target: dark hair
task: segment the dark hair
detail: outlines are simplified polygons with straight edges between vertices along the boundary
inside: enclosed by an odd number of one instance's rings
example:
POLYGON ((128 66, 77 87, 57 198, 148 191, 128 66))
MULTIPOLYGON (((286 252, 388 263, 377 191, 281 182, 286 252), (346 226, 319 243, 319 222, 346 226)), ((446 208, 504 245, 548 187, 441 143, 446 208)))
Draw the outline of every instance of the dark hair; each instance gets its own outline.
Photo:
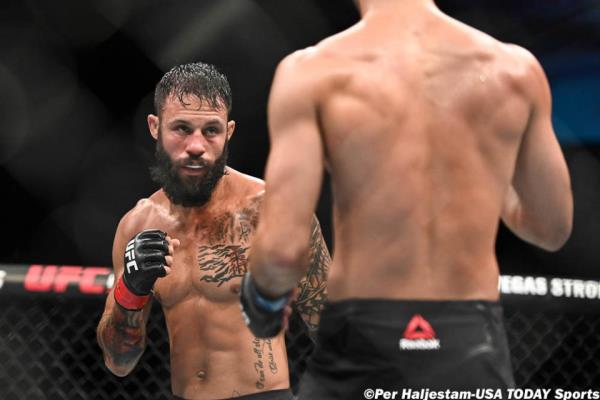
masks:
POLYGON ((218 71, 214 65, 199 62, 180 65, 174 67, 164 75, 155 88, 154 102, 155 112, 159 115, 162 111, 166 100, 169 96, 174 95, 184 104, 183 97, 186 95, 194 95, 203 100, 208 101, 212 107, 218 108, 225 104, 228 116, 232 108, 232 101, 231 90, 226 76, 218 71))

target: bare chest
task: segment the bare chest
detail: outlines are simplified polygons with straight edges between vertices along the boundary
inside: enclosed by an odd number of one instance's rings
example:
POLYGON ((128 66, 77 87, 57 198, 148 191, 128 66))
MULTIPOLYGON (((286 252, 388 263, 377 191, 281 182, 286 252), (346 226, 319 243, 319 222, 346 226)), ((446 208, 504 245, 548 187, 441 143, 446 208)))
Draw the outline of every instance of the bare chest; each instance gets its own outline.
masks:
POLYGON ((170 235, 180 240, 181 244, 175 251, 173 264, 171 273, 166 277, 159 280, 155 286, 155 292, 163 307, 172 307, 183 301, 205 300, 214 303, 229 303, 237 301, 242 276, 246 273, 250 249, 250 242, 258 221, 256 208, 243 208, 235 211, 223 213, 199 223, 191 229, 175 231, 170 235))

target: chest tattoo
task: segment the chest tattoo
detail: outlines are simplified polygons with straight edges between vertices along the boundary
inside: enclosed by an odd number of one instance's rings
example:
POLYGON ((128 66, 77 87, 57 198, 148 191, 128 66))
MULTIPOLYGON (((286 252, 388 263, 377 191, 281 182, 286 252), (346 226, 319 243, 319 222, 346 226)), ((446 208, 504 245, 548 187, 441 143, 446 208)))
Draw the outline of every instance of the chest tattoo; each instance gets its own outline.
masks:
POLYGON ((247 254, 249 247, 243 247, 239 245, 215 245, 211 246, 200 246, 198 250, 198 262, 201 271, 208 272, 199 280, 211 283, 216 283, 218 288, 224 283, 234 278, 243 276, 247 269, 247 254))
POLYGON ((254 200, 251 204, 234 213, 225 213, 215 218, 207 229, 205 236, 205 244, 199 246, 197 260, 200 270, 205 273, 199 280, 210 283, 215 283, 218 287, 234 278, 242 277, 247 269, 249 245, 258 222, 258 202, 254 200))

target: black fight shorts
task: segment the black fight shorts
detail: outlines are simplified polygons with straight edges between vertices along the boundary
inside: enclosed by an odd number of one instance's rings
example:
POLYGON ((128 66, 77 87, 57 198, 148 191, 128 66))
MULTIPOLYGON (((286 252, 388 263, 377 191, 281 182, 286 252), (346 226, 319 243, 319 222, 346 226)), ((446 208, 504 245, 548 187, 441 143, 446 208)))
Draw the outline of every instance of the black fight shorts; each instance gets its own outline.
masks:
MULTIPOLYGON (((231 398, 231 399, 242 400, 294 400, 295 398, 291 390, 289 389, 284 389, 280 390, 274 390, 262 392, 231 398)), ((172 398, 175 400, 185 400, 185 399, 175 396, 172 398)))
POLYGON ((408 398, 402 394, 402 389, 461 390, 513 388, 514 383, 507 340, 503 325, 502 307, 497 303, 485 301, 427 301, 347 300, 328 304, 322 313, 316 348, 302 379, 298 396, 299 400, 364 399, 368 389, 374 390, 398 391, 397 399, 408 398))

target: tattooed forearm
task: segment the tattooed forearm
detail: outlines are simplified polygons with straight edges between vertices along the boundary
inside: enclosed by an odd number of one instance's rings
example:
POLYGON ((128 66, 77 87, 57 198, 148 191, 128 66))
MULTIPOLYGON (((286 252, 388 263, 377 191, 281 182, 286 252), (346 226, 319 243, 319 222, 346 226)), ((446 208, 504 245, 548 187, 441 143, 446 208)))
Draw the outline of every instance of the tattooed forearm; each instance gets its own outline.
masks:
POLYGON ((98 327, 98 338, 100 346, 102 347, 107 365, 113 372, 119 375, 125 374, 133 368, 144 351, 146 340, 145 324, 142 312, 127 311, 115 305, 111 313, 104 316, 98 327))
POLYGON ((309 332, 312 337, 317 328, 321 311, 327 298, 326 287, 326 281, 329 264, 331 263, 331 258, 325 242, 321 232, 320 226, 316 218, 314 218, 311 236, 310 262, 307 274, 301 281, 299 287, 299 294, 295 306, 296 310, 298 311, 309 328, 309 332))

